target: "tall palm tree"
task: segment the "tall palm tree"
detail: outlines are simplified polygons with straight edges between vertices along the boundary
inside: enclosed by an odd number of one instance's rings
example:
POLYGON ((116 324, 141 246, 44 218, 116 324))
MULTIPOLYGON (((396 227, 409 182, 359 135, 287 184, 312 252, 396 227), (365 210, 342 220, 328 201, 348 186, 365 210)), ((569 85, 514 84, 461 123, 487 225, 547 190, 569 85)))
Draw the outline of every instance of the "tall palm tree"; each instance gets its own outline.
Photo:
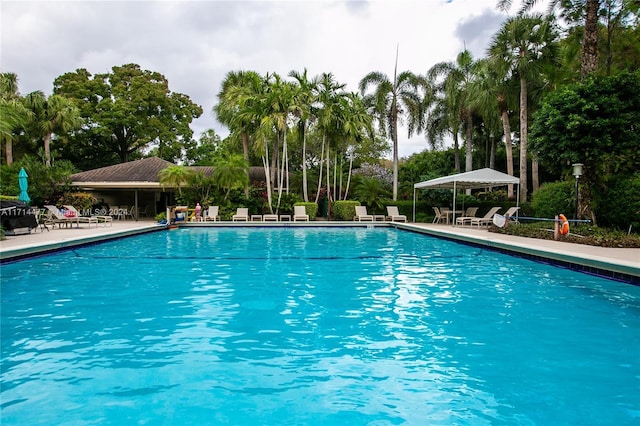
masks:
POLYGON ((397 200, 398 192, 398 127, 402 119, 406 120, 409 138, 415 133, 420 133, 424 128, 424 106, 419 89, 425 85, 425 80, 409 71, 405 71, 397 75, 397 58, 393 79, 380 72, 376 71, 369 73, 360 81, 359 86, 360 93, 364 96, 365 103, 370 107, 376 118, 381 132, 392 140, 393 146, 393 201, 397 200), (375 87, 372 93, 366 93, 371 86, 375 87))
POLYGON ((349 168, 346 187, 344 194, 345 200, 349 191, 354 155, 358 148, 358 144, 368 137, 373 139, 374 133, 372 119, 371 115, 367 111, 362 98, 356 93, 352 92, 340 99, 341 108, 340 109, 341 113, 339 117, 341 133, 345 141, 346 149, 349 155, 349 168))
MULTIPOLYGON (((473 132, 473 104, 471 100, 471 85, 475 78, 475 74, 478 67, 477 62, 473 60, 472 54, 466 49, 457 55, 455 62, 444 62, 438 63, 431 67, 428 72, 428 77, 441 92, 449 105, 448 110, 453 114, 459 114, 466 129, 465 166, 465 171, 471 171, 473 168, 473 142, 472 138, 473 132), (440 84, 434 83, 440 78, 440 84)), ((452 133, 457 133, 457 129, 452 129, 452 133)))
MULTIPOLYGON (((507 172, 510 176, 514 176, 513 145, 511 134, 509 111, 515 108, 510 108, 510 103, 511 99, 517 99, 517 92, 518 88, 517 84, 513 84, 514 79, 508 77, 505 73, 505 67, 498 66, 488 59, 479 60, 478 77, 473 83, 471 87, 472 94, 471 99, 473 103, 482 115, 486 118, 497 113, 502 125, 502 132, 504 136, 507 172)), ((514 185, 508 185, 508 198, 514 198, 514 185)))
POLYGON ((318 189, 315 202, 318 202, 322 185, 323 171, 323 161, 326 161, 326 176, 327 196, 330 197, 330 142, 334 137, 338 128, 337 113, 339 110, 339 100, 344 94, 343 90, 345 85, 337 82, 332 73, 322 73, 318 86, 317 102, 319 103, 318 118, 318 125, 322 135, 321 158, 318 185, 318 189))
POLYGON ((294 78, 298 84, 294 91, 295 107, 293 112, 298 118, 298 125, 300 137, 302 141, 302 174, 303 198, 305 202, 309 202, 308 195, 307 168, 306 150, 307 148, 307 133, 309 123, 314 117, 314 105, 316 97, 319 79, 317 76, 309 80, 307 73, 306 67, 302 73, 294 70, 290 71, 289 76, 294 78))
MULTIPOLYGON (((218 94, 218 103, 214 108, 214 112, 218 120, 223 124, 227 125, 232 135, 237 135, 241 138, 243 150, 243 154, 245 161, 249 162, 250 143, 249 141, 252 133, 256 131, 258 124, 252 114, 247 114, 254 106, 254 102, 256 102, 256 96, 263 91, 263 81, 261 76, 253 71, 231 71, 226 76, 222 84, 222 88, 218 94)), ((245 196, 248 197, 248 186, 245 190, 245 196)))
MULTIPOLYGON (((598 62, 598 41, 599 37, 598 26, 598 20, 599 8, 602 0, 576 0, 584 5, 584 30, 582 46, 581 65, 581 74, 582 78, 597 70, 598 62)), ((557 7, 568 8, 574 7, 576 2, 567 2, 560 0, 549 0, 549 9, 550 11, 557 7)), ((521 15, 530 10, 540 1, 537 0, 522 0, 522 6, 520 12, 521 15)), ((498 7, 503 10, 508 10, 512 4, 513 0, 498 0, 498 7)))
POLYGON ((528 193, 527 178, 528 110, 528 93, 529 85, 541 79, 544 68, 556 61, 558 56, 557 50, 555 29, 550 19, 546 19, 540 14, 534 14, 529 16, 525 15, 513 17, 504 22, 500 30, 494 37, 489 46, 489 55, 497 66, 502 68, 505 75, 517 75, 519 80, 520 132, 520 198, 525 201, 528 193))
POLYGON ((81 121, 79 110, 71 100, 61 95, 52 95, 47 98, 42 91, 36 91, 27 95, 25 99, 25 105, 33 114, 33 122, 35 130, 39 137, 43 137, 45 163, 47 167, 51 167, 51 157, 50 146, 53 134, 58 133, 65 133, 80 127, 81 121))
POLYGON ((5 145, 6 164, 10 166, 13 162, 13 144, 15 137, 15 131, 26 126, 32 115, 24 106, 21 101, 21 97, 18 91, 18 81, 16 73, 0 73, 0 139, 5 145))

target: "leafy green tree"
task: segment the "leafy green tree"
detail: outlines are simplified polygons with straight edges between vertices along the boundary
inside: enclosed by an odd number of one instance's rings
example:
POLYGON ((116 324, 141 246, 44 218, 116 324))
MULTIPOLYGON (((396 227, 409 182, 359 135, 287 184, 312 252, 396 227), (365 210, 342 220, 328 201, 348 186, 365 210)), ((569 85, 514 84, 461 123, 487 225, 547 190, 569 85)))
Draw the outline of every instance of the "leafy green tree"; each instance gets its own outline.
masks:
POLYGON ((69 99, 63 96, 54 94, 47 98, 44 93, 40 91, 36 91, 27 95, 25 99, 25 105, 31 113, 32 121, 29 127, 29 133, 38 139, 42 140, 44 148, 44 160, 47 167, 51 167, 51 153, 50 146, 54 134, 59 134, 63 137, 67 133, 80 127, 81 123, 79 112, 74 103, 69 99))
POLYGON ((606 190, 608 180, 617 175, 631 174, 640 169, 640 132, 637 127, 640 122, 640 71, 603 78, 592 76, 582 83, 565 86, 549 94, 533 118, 531 148, 542 163, 550 167, 566 167, 566 165, 579 162, 584 164, 584 173, 581 179, 582 187, 581 196, 580 217, 593 201, 592 209, 599 209, 597 194, 606 190))
POLYGON ((0 186, 3 194, 17 195, 20 192, 17 178, 20 168, 24 167, 29 177, 29 195, 31 199, 31 205, 57 204, 59 197, 66 192, 70 190, 70 175, 78 171, 69 161, 63 160, 58 160, 48 168, 39 157, 31 155, 25 155, 18 159, 11 165, 4 165, 0 166, 0 186))
POLYGON ((86 69, 80 69, 75 72, 61 75, 54 82, 54 93, 73 99, 80 109, 84 124, 76 139, 79 143, 93 145, 116 154, 121 162, 125 162, 153 145, 157 146, 159 155, 167 160, 174 161, 180 157, 182 144, 192 139, 192 132, 189 126, 191 122, 202 114, 202 108, 191 101, 188 96, 170 91, 168 82, 164 76, 159 73, 140 69, 140 65, 128 64, 113 67, 111 73, 91 75, 86 69))
POLYGON ((557 61, 556 33, 552 21, 544 18, 540 13, 529 16, 519 16, 507 19, 493 39, 490 44, 489 53, 494 63, 503 70, 504 74, 518 75, 520 86, 520 196, 521 200, 526 201, 528 192, 527 177, 527 168, 528 120, 529 112, 528 108, 529 88, 532 83, 541 79, 545 68, 557 61))
POLYGON ((374 114, 379 125, 380 131, 391 138, 393 145, 393 172, 394 176, 393 189, 393 201, 397 200, 398 190, 398 127, 401 117, 405 119, 409 138, 415 133, 420 133, 424 128, 424 104, 420 89, 426 86, 426 82, 420 77, 407 70, 397 75, 397 65, 392 79, 377 70, 368 74, 359 82, 359 89, 364 98, 365 104, 369 106, 374 114), (367 93, 370 87, 374 88, 372 93, 367 93))
POLYGON ((224 143, 221 139, 219 135, 216 134, 214 129, 209 129, 202 133, 199 140, 192 146, 186 149, 185 156, 186 164, 203 166, 208 165, 214 165, 224 154, 229 152, 228 143, 224 143))

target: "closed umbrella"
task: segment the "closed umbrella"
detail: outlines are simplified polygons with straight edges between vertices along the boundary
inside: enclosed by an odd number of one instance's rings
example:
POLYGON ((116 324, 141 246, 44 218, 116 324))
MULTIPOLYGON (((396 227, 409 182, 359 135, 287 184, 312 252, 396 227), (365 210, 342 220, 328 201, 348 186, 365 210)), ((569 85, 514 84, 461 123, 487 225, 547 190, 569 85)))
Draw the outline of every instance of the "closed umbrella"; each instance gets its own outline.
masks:
POLYGON ((18 197, 19 200, 25 203, 29 203, 31 201, 29 196, 27 192, 28 188, 28 176, 24 168, 21 168, 18 177, 19 185, 20 189, 20 193, 18 197))

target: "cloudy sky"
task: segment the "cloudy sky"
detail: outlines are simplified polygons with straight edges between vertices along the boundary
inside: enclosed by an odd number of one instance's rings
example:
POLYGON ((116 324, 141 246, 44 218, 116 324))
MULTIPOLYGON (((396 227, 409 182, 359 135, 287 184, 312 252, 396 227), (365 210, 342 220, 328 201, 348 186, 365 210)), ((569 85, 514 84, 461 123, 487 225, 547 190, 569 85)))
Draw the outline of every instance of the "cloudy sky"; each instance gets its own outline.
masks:
MULTIPOLYGON (((506 16, 496 10, 497 0, 356 0, 222 1, 16 1, 0 0, 1 36, 0 67, 2 72, 13 72, 18 75, 20 92, 24 95, 36 89, 51 94, 53 79, 62 74, 84 68, 93 74, 109 72, 113 66, 135 63, 147 70, 159 72, 168 79, 170 91, 184 93, 204 108, 204 115, 191 125, 197 138, 203 130, 213 128, 223 137, 229 132, 216 121, 212 111, 220 87, 226 73, 233 70, 253 70, 260 73, 275 72, 285 77, 291 70, 301 71, 306 67, 311 77, 329 71, 350 91, 356 91, 359 80, 371 71, 380 71, 392 77, 397 46, 399 51, 398 70, 423 74, 436 63, 455 60, 456 55, 466 47, 477 58, 484 56, 487 45, 506 16)), ((400 156, 406 156, 424 150, 427 144, 423 135, 409 139, 404 131, 399 144, 400 156)))

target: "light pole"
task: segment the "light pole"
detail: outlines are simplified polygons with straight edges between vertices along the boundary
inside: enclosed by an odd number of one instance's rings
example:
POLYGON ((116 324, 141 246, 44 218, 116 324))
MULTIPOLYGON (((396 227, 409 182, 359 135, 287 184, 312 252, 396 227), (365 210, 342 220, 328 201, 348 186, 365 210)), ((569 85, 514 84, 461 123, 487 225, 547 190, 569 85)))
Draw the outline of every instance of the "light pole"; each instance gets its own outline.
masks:
POLYGON ((574 219, 578 220, 579 197, 579 179, 583 172, 583 163, 575 163, 571 166, 573 166, 573 174, 575 178, 575 206, 574 219))

